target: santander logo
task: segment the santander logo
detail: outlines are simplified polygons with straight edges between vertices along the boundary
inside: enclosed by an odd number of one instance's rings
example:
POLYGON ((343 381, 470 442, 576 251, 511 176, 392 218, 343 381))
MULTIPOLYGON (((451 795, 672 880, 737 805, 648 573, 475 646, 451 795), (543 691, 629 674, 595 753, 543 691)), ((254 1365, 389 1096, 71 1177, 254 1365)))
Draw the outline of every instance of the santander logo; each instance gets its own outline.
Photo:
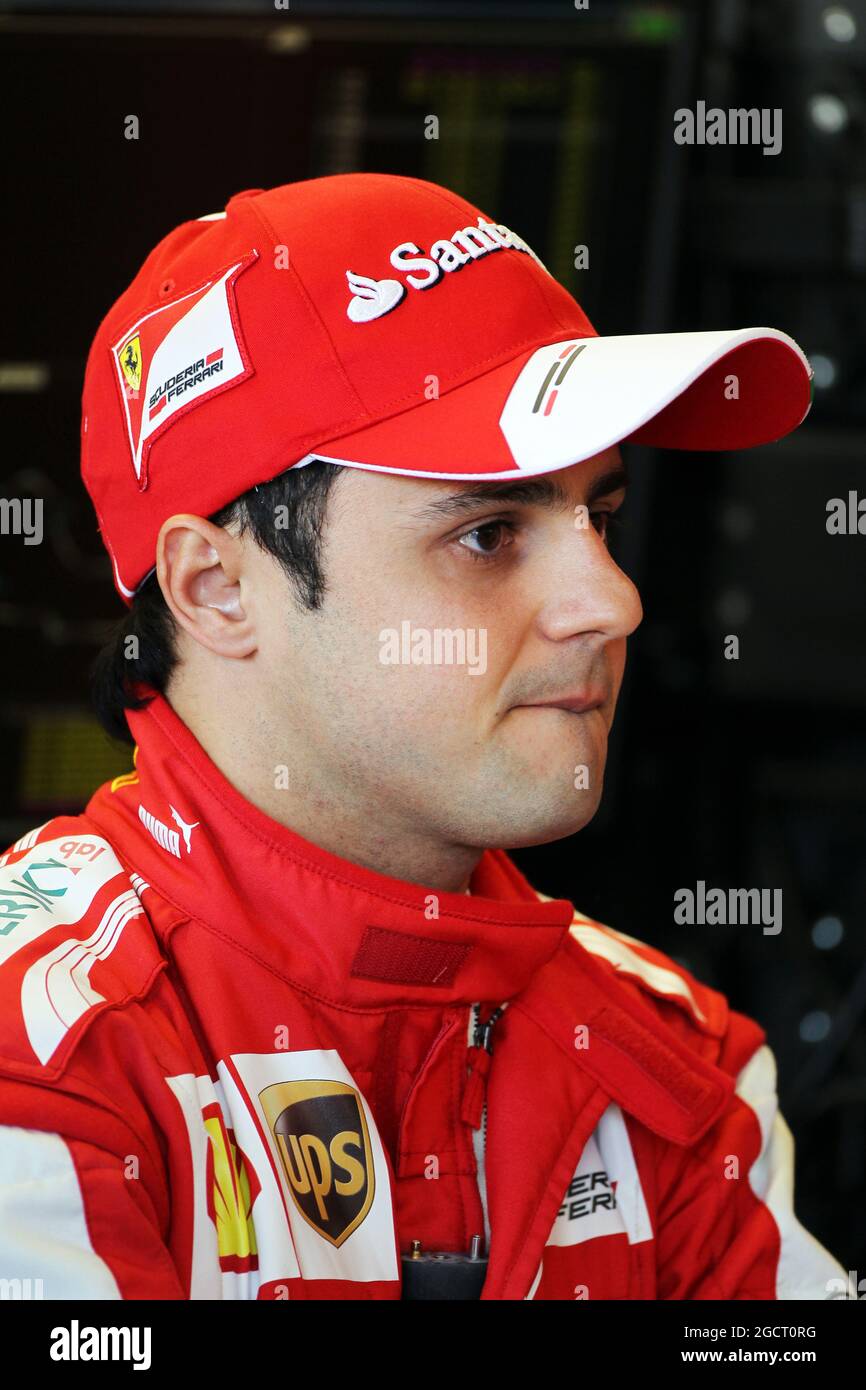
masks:
MULTIPOLYGON (((444 274, 451 273, 494 252, 509 248, 528 254, 546 271, 539 257, 523 239, 502 224, 489 223, 479 214, 477 226, 467 226, 454 232, 450 237, 436 240, 427 253, 412 241, 401 242, 390 254, 390 264, 405 275, 405 284, 416 290, 427 290, 439 282, 444 274)), ((404 282, 391 278, 375 279, 347 270, 345 274, 352 296, 347 307, 347 317, 354 323, 369 322, 389 312, 402 302, 406 292, 404 282)))
POLYGON ((379 317, 388 312, 400 302, 405 293, 404 287, 399 281, 392 279, 376 280, 347 271, 346 277, 353 296, 347 308, 347 315, 354 322, 366 322, 379 317))

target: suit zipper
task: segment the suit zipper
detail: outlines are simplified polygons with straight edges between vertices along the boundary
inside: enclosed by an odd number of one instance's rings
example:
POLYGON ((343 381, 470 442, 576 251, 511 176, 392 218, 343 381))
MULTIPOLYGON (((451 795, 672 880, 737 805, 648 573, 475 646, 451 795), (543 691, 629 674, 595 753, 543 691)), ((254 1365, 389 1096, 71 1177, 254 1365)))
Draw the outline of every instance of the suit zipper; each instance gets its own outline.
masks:
MULTIPOLYGON (((479 1197, 482 1208, 484 1225, 485 1249, 489 1253, 490 1243, 490 1231, 486 1187, 487 1100, 485 1095, 482 1107, 480 1125, 473 1130, 472 1139, 476 1162, 479 1197)), ((478 1048, 482 1047, 492 1057, 492 1037, 494 1026, 508 1005, 504 1004, 494 1010, 483 1024, 480 1019, 480 1002, 472 1005, 470 1019, 469 1046, 478 1048)))

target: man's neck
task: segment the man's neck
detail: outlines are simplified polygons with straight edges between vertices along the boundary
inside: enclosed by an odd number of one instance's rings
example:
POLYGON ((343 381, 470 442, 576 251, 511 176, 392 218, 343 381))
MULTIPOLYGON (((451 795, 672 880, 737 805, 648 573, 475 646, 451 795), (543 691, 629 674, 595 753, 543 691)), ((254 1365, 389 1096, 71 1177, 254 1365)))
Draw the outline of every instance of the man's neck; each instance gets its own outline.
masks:
POLYGON ((328 852, 381 874, 443 892, 468 892, 471 875, 482 853, 476 847, 439 843, 414 825, 391 800, 373 806, 359 805, 348 790, 334 791, 317 784, 312 773, 274 752, 276 743, 266 735, 256 741, 256 726, 246 722, 246 736, 237 737, 241 722, 227 716, 225 705, 218 712, 191 692, 189 685, 172 682, 166 699, 218 769, 245 799, 271 818, 328 852))

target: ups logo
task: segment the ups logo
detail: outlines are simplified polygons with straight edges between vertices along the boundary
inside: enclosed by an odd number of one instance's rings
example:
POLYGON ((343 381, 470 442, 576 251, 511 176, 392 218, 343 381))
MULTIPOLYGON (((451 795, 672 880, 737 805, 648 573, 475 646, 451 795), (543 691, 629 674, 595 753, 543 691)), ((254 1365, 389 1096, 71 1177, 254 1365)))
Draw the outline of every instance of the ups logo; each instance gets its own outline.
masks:
POLYGON ((258 1094, 273 1133, 294 1202, 303 1219, 338 1249, 368 1215, 375 1191, 374 1167, 368 1129, 358 1093, 349 1085, 334 1080, 307 1080, 271 1084, 258 1094))

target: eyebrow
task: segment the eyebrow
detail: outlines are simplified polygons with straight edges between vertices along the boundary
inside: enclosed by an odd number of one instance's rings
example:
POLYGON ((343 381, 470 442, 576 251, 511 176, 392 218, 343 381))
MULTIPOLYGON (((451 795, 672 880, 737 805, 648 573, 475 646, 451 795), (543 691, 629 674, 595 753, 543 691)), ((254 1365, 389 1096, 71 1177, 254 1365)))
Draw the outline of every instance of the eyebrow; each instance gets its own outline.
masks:
MULTIPOLYGON (((440 520, 473 511, 484 506, 507 503, 536 506, 552 511, 574 511, 575 501, 553 473, 530 478, 473 486, 437 499, 408 514, 412 517, 424 521, 440 520)), ((626 467, 622 465, 605 472, 593 480, 585 504, 589 505, 602 497, 628 486, 629 479, 626 467)))

